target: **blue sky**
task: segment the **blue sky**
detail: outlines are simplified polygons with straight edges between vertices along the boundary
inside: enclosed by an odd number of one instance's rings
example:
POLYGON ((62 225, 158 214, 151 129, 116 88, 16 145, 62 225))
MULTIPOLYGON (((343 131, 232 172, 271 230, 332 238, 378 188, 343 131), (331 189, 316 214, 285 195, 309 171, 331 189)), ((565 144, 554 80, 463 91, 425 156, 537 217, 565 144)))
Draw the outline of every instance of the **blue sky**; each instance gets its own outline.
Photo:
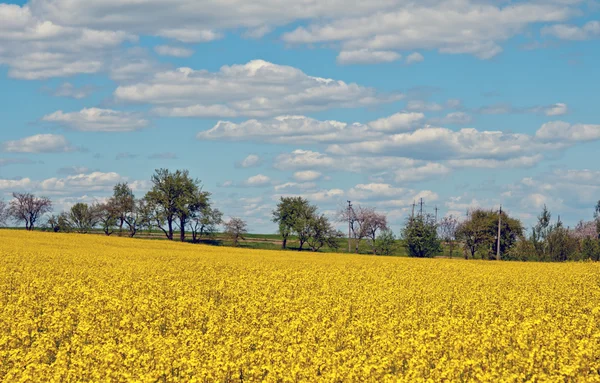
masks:
POLYGON ((595 160, 600 144, 600 120, 597 95, 600 82, 600 2, 570 0, 500 1, 438 0, 417 3, 403 0, 377 0, 350 7, 343 0, 294 2, 263 0, 252 3, 184 0, 104 1, 37 0, 0 3, 0 102, 3 117, 0 132, 0 194, 9 201, 11 192, 25 190, 53 198, 57 212, 79 201, 102 201, 116 182, 128 181, 140 197, 148 189, 150 176, 156 168, 186 168, 212 192, 214 203, 228 216, 242 216, 254 232, 273 232, 270 213, 280 195, 304 195, 331 216, 348 199, 386 212, 396 232, 417 199, 424 198, 427 210, 462 216, 472 207, 496 208, 499 204, 529 225, 545 203, 569 225, 590 218, 596 201, 600 198, 600 167, 595 160))

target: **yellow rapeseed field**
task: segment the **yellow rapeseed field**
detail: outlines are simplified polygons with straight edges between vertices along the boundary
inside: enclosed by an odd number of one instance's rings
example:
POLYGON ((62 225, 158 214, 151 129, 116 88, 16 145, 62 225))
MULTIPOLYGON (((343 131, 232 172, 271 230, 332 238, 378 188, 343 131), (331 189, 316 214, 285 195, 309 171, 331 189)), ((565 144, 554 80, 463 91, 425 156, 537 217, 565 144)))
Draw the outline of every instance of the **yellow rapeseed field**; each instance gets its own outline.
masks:
POLYGON ((600 266, 592 263, 545 264, 448 260, 424 260, 384 257, 241 250, 145 240, 2 230, 0 236, 0 381, 11 382, 235 382, 250 381, 287 382, 310 381, 337 382, 438 382, 445 381, 542 382, 600 381, 600 266))

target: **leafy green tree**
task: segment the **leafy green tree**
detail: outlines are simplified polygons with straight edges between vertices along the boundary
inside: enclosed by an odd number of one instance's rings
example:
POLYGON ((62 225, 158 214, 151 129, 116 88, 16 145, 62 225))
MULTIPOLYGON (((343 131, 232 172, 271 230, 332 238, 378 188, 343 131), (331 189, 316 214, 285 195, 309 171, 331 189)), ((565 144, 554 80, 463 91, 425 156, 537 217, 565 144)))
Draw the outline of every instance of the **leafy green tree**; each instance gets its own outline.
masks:
POLYGON ((292 228, 293 232, 298 238, 299 242, 299 246, 298 251, 302 251, 304 245, 309 239, 311 235, 313 221, 317 215, 317 207, 308 203, 302 205, 302 208, 298 210, 294 220, 292 228))
POLYGON ((166 169, 157 169, 151 179, 153 186, 151 190, 146 194, 145 200, 149 209, 152 213, 151 218, 164 233, 169 240, 173 240, 173 236, 175 225, 179 226, 181 241, 185 241, 185 229, 189 219, 193 214, 193 210, 198 206, 200 189, 200 180, 190 178, 188 170, 179 170, 172 172, 166 169))
POLYGON ((405 246, 408 252, 409 256, 423 258, 428 257, 432 257, 442 252, 442 248, 441 241, 438 237, 437 230, 437 225, 433 216, 428 214, 409 217, 406 222, 406 224, 402 231, 402 239, 404 240, 405 246))
POLYGON ((221 224, 223 215, 219 209, 211 207, 209 203, 208 205, 194 211, 192 216, 190 217, 189 226, 192 233, 192 238, 193 242, 198 242, 201 237, 207 235, 211 235, 215 233, 217 229, 217 226, 221 224))
POLYGON ((331 248, 337 250, 339 247, 338 239, 344 235, 332 226, 329 220, 323 215, 319 216, 313 216, 309 224, 309 232, 307 240, 307 243, 313 252, 316 252, 326 245, 331 248))
POLYGON ((305 214, 303 213, 310 209, 310 205, 309 201, 301 197, 281 197, 276 209, 272 213, 272 221, 278 225, 278 232, 282 237, 282 248, 286 250, 288 238, 294 233, 295 228, 299 227, 297 221, 305 214))
MULTIPOLYGON (((495 259, 497 252, 498 240, 497 242, 499 216, 497 211, 479 209, 475 209, 469 213, 469 218, 458 226, 456 233, 457 238, 461 240, 473 259, 478 252, 482 258, 495 259)), ((519 238, 523 236, 523 228, 520 221, 511 217, 503 210, 501 219, 500 252, 501 256, 506 256, 510 248, 515 245, 519 238)))
POLYGON ((563 262, 574 258, 578 249, 578 242, 568 229, 564 228, 559 222, 555 228, 549 233, 546 240, 547 242, 547 253, 549 260, 557 262, 563 262))
POLYGON ((388 229, 381 231, 376 240, 375 246, 376 248, 376 254, 381 255, 391 255, 395 252, 397 245, 396 238, 392 230, 388 229))
POLYGON ((476 209, 470 212, 468 219, 458 225, 455 235, 458 240, 462 242, 465 248, 465 258, 467 258, 470 253, 471 258, 475 258, 476 253, 482 248, 489 247, 494 237, 490 232, 489 227, 489 220, 486 212, 480 209, 476 209))
POLYGON ((135 197, 133 191, 126 181, 113 186, 113 195, 108 203, 110 204, 111 213, 117 216, 119 231, 119 235, 121 236, 123 232, 123 227, 127 220, 127 215, 133 211, 135 207, 135 197))
POLYGON ((583 259, 589 259, 595 261, 600 261, 600 247, 597 240, 590 237, 586 237, 581 244, 581 249, 583 259))
POLYGON ((85 203, 77 203, 71 207, 68 215, 71 226, 76 232, 81 233, 88 233, 98 224, 99 220, 99 210, 98 205, 94 205, 90 206, 85 203))

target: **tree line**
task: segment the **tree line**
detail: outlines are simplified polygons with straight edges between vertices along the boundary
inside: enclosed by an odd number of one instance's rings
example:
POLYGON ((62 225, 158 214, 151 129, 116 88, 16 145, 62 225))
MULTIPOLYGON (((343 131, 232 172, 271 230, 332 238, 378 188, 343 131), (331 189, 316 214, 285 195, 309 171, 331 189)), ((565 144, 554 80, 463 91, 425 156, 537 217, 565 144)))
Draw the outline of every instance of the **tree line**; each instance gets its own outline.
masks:
MULTIPOLYGON (((366 242, 372 254, 393 255, 401 243, 410 257, 452 256, 458 252, 466 259, 494 259, 532 261, 600 260, 600 200, 594 208, 594 221, 582 221, 573 229, 564 227, 559 217, 553 223, 551 213, 545 206, 529 234, 518 219, 511 217, 504 211, 477 209, 470 210, 465 220, 449 215, 439 220, 431 214, 420 213, 407 218, 398 238, 389 227, 386 215, 366 206, 340 208, 334 220, 348 226, 348 236, 338 230, 333 221, 319 211, 318 207, 303 197, 281 197, 272 213, 272 218, 282 239, 282 248, 286 249, 291 238, 298 243, 297 250, 309 249, 316 252, 326 247, 337 251, 348 239, 348 252, 359 252, 360 243, 366 242)), ((157 169, 151 178, 151 189, 142 197, 138 198, 126 182, 115 184, 112 195, 105 202, 77 203, 67 211, 48 217, 41 227, 54 232, 68 232, 87 233, 98 229, 108 236, 116 233, 134 238, 141 230, 159 229, 168 240, 186 241, 189 233, 193 243, 213 236, 221 225, 235 247, 248 231, 247 223, 237 216, 223 221, 223 213, 212 205, 211 193, 204 190, 200 180, 190 177, 188 170, 157 169)), ((23 224, 26 230, 35 230, 45 216, 52 211, 52 201, 46 197, 38 197, 30 193, 13 193, 13 198, 8 204, 0 199, 0 225, 4 225, 10 220, 23 224)))

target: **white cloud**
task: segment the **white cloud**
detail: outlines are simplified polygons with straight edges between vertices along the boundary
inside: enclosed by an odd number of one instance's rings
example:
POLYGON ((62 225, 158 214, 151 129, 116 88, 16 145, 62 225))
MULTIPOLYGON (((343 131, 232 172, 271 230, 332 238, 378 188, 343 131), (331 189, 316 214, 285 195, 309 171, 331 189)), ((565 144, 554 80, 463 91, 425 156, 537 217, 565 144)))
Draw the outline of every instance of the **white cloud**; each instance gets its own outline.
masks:
POLYGON ((21 190, 29 190, 34 184, 31 179, 27 178, 21 178, 23 179, 16 180, 4 179, 0 179, 0 190, 16 191, 21 190))
POLYGON ((575 13, 568 5, 528 3, 509 4, 503 7, 479 2, 463 1, 436 1, 432 3, 406 3, 370 14, 353 17, 339 17, 323 22, 317 21, 307 27, 302 26, 284 35, 284 40, 290 43, 298 43, 307 44, 340 42, 343 50, 369 49, 374 50, 393 50, 436 49, 440 52, 454 54, 462 53, 471 54, 483 59, 488 59, 503 51, 499 44, 522 32, 529 25, 536 23, 563 21, 575 13))
POLYGON ((158 54, 162 56, 171 56, 180 58, 184 58, 191 57, 194 53, 194 50, 182 47, 178 47, 166 45, 162 45, 154 47, 154 51, 158 54))
POLYGON ((240 167, 245 168, 249 168, 257 166, 261 164, 262 162, 261 158, 257 155, 253 154, 249 154, 244 160, 239 163, 240 167))
MULTIPOLYGON (((56 177, 46 179, 39 181, 34 181, 29 178, 25 178, 18 180, 0 180, 0 189, 7 190, 26 190, 46 195, 69 195, 93 192, 110 192, 116 183, 121 182, 128 181, 128 179, 114 172, 90 172, 92 173, 73 174, 62 178, 56 177)), ((143 181, 130 182, 130 186, 134 187, 137 191, 141 185, 146 182, 143 181)))
POLYGON ((70 152, 76 150, 67 140, 64 136, 51 134, 40 134, 17 140, 4 142, 1 147, 3 151, 7 152, 24 153, 51 153, 70 152))
POLYGON ((434 192, 427 190, 418 191, 411 189, 395 187, 389 184, 381 183, 373 183, 369 184, 359 184, 349 190, 347 194, 348 198, 358 203, 375 202, 379 206, 392 207, 406 207, 411 205, 422 198, 428 202, 438 200, 439 196, 434 192))
POLYGON ((271 179, 267 176, 261 174, 257 174, 259 175, 252 176, 247 179, 243 184, 244 186, 253 187, 262 187, 271 185, 271 179))
POLYGON ((274 187, 275 192, 291 193, 294 191, 298 191, 303 192, 308 189, 315 189, 317 186, 317 184, 313 182, 299 182, 301 183, 293 182, 290 182, 278 185, 274 187))
POLYGON ((280 116, 273 119, 261 121, 257 120, 250 120, 239 123, 235 123, 227 121, 220 121, 211 129, 197 133, 197 138, 201 140, 264 141, 274 143, 321 143, 361 141, 370 138, 384 137, 384 132, 406 131, 414 129, 424 118, 423 113, 398 113, 391 116, 379 119, 368 124, 354 123, 350 124, 333 120, 321 121, 303 116, 280 116))
POLYGON ((296 181, 303 182, 313 181, 317 180, 322 177, 322 173, 315 171, 311 170, 308 170, 304 171, 299 171, 294 173, 294 178, 296 181))
POLYGON ((548 116, 554 116, 563 115, 567 113, 568 112, 568 108, 566 104, 562 103, 558 103, 546 108, 545 112, 544 113, 548 116))
POLYGON ((410 65, 411 64, 418 63, 424 61, 424 59, 423 55, 417 52, 414 52, 407 56, 405 62, 410 65))
POLYGON ((254 60, 242 65, 223 66, 219 71, 214 73, 186 68, 155 73, 151 79, 137 84, 119 86, 114 94, 118 101, 136 103, 150 103, 156 106, 154 110, 157 114, 167 116, 192 117, 222 116, 226 117, 243 116, 261 117, 292 112, 315 111, 336 108, 343 108, 367 106, 397 100, 400 95, 380 95, 374 90, 351 83, 309 76, 298 69, 293 67, 274 64, 261 60, 254 60))
POLYGON ((390 51, 374 51, 366 49, 359 49, 361 50, 341 51, 337 58, 337 62, 344 65, 353 64, 365 64, 386 63, 399 60, 402 56, 396 52, 390 51))
POLYGON ((0 4, 0 64, 5 64, 9 66, 9 75, 13 77, 32 80, 68 76, 85 73, 96 73, 104 69, 107 53, 117 48, 125 41, 133 41, 134 37, 126 32, 111 30, 95 30, 85 26, 77 27, 64 26, 45 19, 43 15, 33 14, 30 6, 21 6, 10 4, 0 4))
POLYGON ((409 133, 402 133, 388 136, 383 139, 353 143, 342 145, 335 144, 328 147, 330 153, 341 155, 358 154, 375 154, 384 155, 401 154, 406 157, 427 160, 483 158, 484 159, 506 159, 517 156, 536 154, 542 151, 562 149, 567 146, 563 143, 553 143, 540 141, 529 135, 505 133, 500 131, 479 131, 471 128, 454 131, 445 128, 428 127, 409 133))
POLYGON ((58 111, 43 117, 43 121, 56 123, 67 128, 80 131, 91 132, 124 132, 142 129, 148 126, 149 122, 138 114, 105 109, 91 108, 85 108, 78 112, 65 113, 62 111, 58 111))
POLYGON ((545 123, 536 133, 535 137, 542 141, 555 142, 581 142, 599 140, 600 138, 600 125, 582 124, 572 124, 561 121, 555 121, 553 122, 545 123))
POLYGON ((590 21, 582 26, 569 25, 563 24, 557 24, 545 27, 541 31, 542 35, 550 35, 563 40, 588 40, 596 37, 600 37, 600 21, 590 21))
POLYGON ((413 112, 409 113, 397 113, 388 117, 381 118, 371 122, 367 124, 376 131, 389 132, 393 132, 410 130, 414 129, 417 124, 423 121, 424 117, 424 113, 416 113, 413 112))

